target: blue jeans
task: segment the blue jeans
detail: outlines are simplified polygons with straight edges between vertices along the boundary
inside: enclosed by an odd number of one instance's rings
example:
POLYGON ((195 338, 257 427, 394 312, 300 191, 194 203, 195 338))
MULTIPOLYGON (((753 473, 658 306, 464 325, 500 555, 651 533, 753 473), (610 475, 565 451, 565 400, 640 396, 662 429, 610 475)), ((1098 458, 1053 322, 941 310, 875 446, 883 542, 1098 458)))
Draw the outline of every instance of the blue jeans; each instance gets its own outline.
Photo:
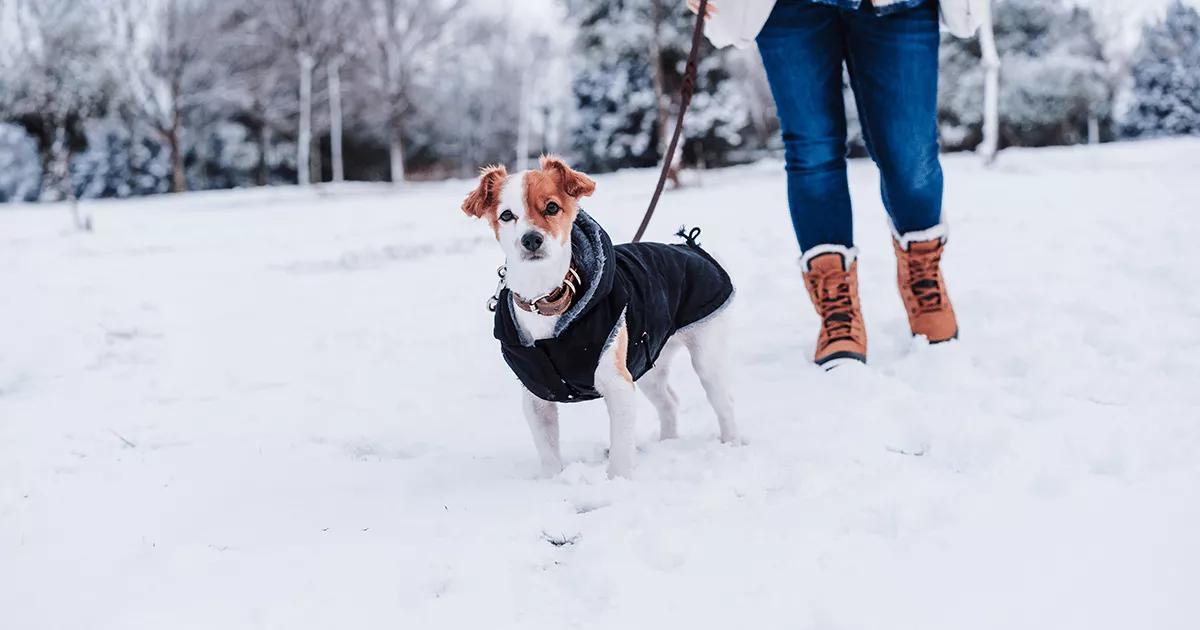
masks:
POLYGON ((868 151, 880 170, 882 199, 896 231, 901 234, 930 228, 940 223, 943 177, 939 161, 936 117, 937 101, 939 25, 936 1, 931 0, 913 8, 881 16, 875 14, 865 2, 858 10, 841 9, 804 0, 779 0, 757 41, 777 107, 785 148, 789 204, 794 228, 803 252, 819 244, 853 246, 852 214, 846 168, 846 124, 843 93, 843 61, 847 66, 868 151))

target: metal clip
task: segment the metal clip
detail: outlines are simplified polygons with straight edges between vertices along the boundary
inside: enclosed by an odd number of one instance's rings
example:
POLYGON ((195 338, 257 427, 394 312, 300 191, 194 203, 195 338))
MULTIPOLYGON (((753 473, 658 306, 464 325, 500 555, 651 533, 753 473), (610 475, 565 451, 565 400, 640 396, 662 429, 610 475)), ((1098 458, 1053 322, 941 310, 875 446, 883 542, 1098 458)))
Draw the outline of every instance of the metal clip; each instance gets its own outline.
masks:
POLYGON ((487 304, 488 311, 493 312, 497 310, 502 292, 506 286, 506 282, 505 278, 506 274, 506 266, 502 265, 497 269, 497 273, 499 280, 494 295, 488 299, 487 304))

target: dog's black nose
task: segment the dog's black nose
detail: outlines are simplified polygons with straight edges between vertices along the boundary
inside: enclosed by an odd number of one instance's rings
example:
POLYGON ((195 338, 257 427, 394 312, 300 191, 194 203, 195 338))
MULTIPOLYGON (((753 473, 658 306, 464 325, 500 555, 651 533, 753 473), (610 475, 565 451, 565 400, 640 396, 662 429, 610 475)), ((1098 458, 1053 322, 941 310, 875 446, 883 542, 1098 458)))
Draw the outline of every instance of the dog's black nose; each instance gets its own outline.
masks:
POLYGON ((535 252, 542 246, 544 239, 542 235, 532 231, 522 235, 521 242, 524 248, 531 252, 535 252))

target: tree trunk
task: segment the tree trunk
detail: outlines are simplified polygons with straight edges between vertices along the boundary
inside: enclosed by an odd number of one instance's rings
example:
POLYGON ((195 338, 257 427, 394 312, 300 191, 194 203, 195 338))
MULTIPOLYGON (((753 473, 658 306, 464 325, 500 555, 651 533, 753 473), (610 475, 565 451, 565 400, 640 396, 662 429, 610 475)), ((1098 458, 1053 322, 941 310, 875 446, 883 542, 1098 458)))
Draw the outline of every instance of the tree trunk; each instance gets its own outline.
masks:
POLYGON ((656 106, 656 130, 658 138, 658 154, 663 157, 669 141, 668 130, 670 111, 670 102, 665 94, 662 53, 660 40, 663 17, 662 0, 652 0, 652 33, 650 45, 650 62, 652 74, 652 80, 656 106))
MULTIPOLYGON (((52 192, 53 198, 48 199, 55 201, 67 201, 73 224, 77 230, 90 232, 94 228, 90 216, 83 212, 76 196, 70 174, 70 163, 73 157, 67 141, 65 129, 60 124, 55 130, 52 141, 45 156, 46 163, 44 180, 52 192)), ((43 186, 43 199, 46 199, 46 186, 43 186)))
POLYGON ((70 163, 70 157, 65 129, 60 126, 56 129, 51 151, 52 161, 53 185, 55 189, 57 200, 71 200, 74 196, 69 167, 70 163))
POLYGON ((389 146, 390 174, 391 182, 395 184, 400 184, 405 180, 404 153, 402 139, 398 121, 393 120, 389 127, 389 146))
MULTIPOLYGON (((660 157, 660 163, 668 157, 665 155, 670 143, 670 135, 675 130, 670 127, 670 111, 671 99, 666 96, 663 69, 661 34, 663 19, 662 0, 652 0, 652 29, 650 59, 656 106, 656 128, 658 140, 658 153, 660 157)), ((671 163, 668 169, 668 178, 674 188, 680 187, 679 171, 682 160, 682 146, 679 146, 671 159, 671 163)))
POLYGON ((999 96, 999 75, 1001 63, 996 47, 993 27, 991 6, 989 2, 981 27, 979 36, 982 52, 982 61, 985 71, 983 127, 983 138, 978 150, 986 165, 993 163, 998 150, 999 140, 998 100, 999 96))
POLYGON ((395 43, 390 39, 396 36, 392 29, 396 28, 398 7, 396 0, 390 0, 384 3, 388 33, 388 40, 382 45, 383 55, 383 65, 382 69, 384 90, 387 100, 388 113, 389 155, 390 181, 395 185, 403 183, 405 177, 404 156, 401 121, 402 115, 402 86, 400 80, 400 55, 395 43))
POLYGON ((335 59, 329 63, 327 67, 330 99, 330 139, 332 182, 344 182, 344 170, 342 138, 343 130, 342 109, 340 79, 340 59, 335 59))
POLYGON ((40 166, 40 178, 37 201, 56 201, 55 197, 59 189, 54 172, 55 165, 54 156, 54 139, 39 133, 37 147, 40 166))
POLYGON ((541 111, 543 120, 541 138, 542 154, 549 154, 554 152, 554 143, 551 142, 550 129, 551 131, 551 115, 552 111, 550 105, 544 105, 541 111))
POLYGON ((130 179, 128 195, 138 195, 141 191, 134 187, 133 183, 136 179, 137 163, 135 158, 137 149, 138 133, 137 120, 131 115, 127 111, 123 111, 121 115, 129 141, 124 154, 126 173, 130 179))
POLYGON ((260 120, 257 131, 258 162, 256 176, 256 184, 259 186, 267 186, 269 183, 269 168, 268 155, 270 139, 270 131, 265 119, 265 113, 259 112, 260 116, 260 120))
POLYGON ((297 142, 297 184, 304 187, 311 183, 310 174, 311 165, 310 156, 312 133, 312 78, 314 63, 313 58, 306 53, 300 53, 297 58, 300 66, 299 123, 299 130, 297 142))
POLYGON ((166 133, 170 156, 171 171, 172 175, 170 187, 170 193, 180 193, 186 191, 186 177, 180 139, 181 117, 180 112, 176 109, 173 113, 171 127, 166 133))
POLYGON ((529 168, 529 152, 531 128, 531 107, 529 102, 530 84, 530 70, 526 67, 522 72, 521 86, 519 100, 518 129, 516 151, 516 160, 517 172, 523 172, 529 168))
POLYGON ((310 176, 312 182, 320 183, 323 179, 323 157, 321 149, 321 138, 315 133, 310 144, 310 176))

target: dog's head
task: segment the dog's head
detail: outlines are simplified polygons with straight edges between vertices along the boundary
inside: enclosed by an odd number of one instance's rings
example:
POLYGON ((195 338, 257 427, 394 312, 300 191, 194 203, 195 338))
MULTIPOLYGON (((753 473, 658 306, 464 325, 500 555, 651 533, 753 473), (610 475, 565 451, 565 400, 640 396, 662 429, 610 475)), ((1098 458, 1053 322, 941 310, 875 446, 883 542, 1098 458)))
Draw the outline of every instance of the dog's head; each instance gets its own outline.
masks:
POLYGON ((578 212, 578 200, 595 192, 595 182, 585 175, 573 170, 559 157, 543 156, 540 160, 540 169, 509 175, 503 166, 492 166, 483 170, 478 186, 464 201, 462 208, 466 214, 489 221, 510 265, 515 263, 560 262, 565 258, 569 265, 572 226, 578 212))

